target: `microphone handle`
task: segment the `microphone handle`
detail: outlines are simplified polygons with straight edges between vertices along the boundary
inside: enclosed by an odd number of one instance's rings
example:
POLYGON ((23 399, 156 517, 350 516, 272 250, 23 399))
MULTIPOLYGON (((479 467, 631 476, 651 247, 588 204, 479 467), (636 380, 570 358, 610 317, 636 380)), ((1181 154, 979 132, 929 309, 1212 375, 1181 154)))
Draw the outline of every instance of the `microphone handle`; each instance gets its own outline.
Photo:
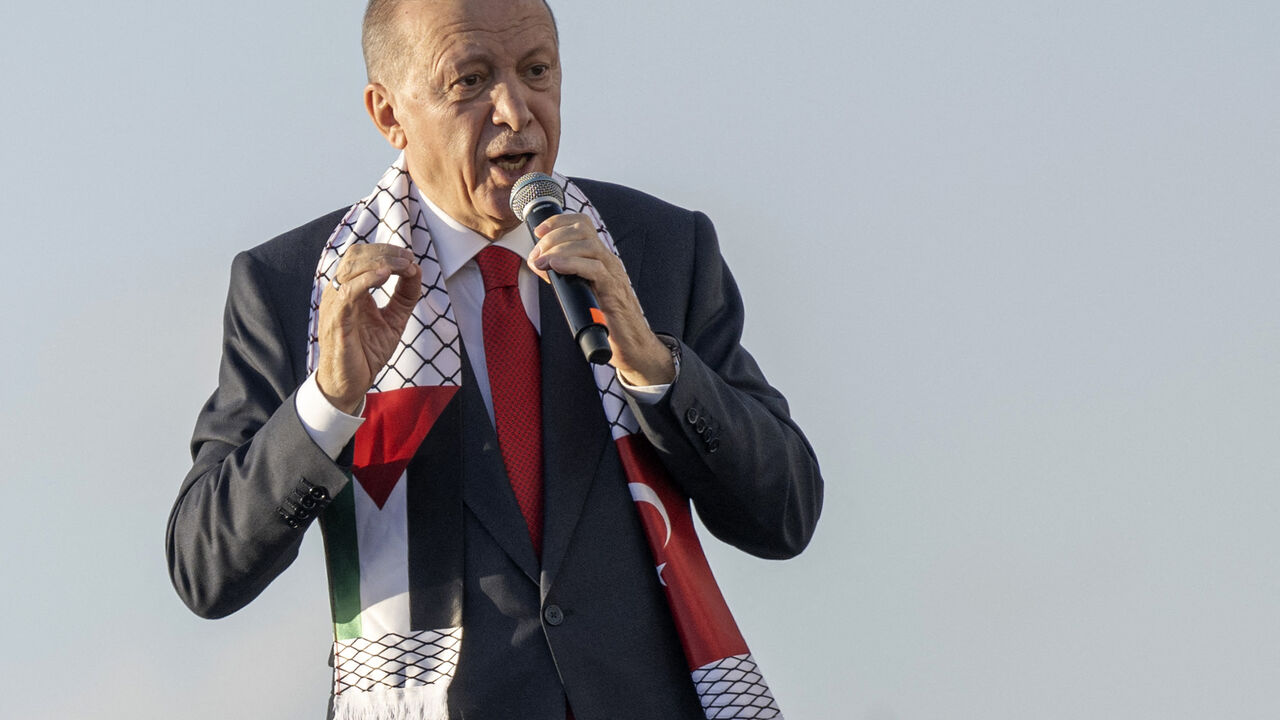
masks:
MULTIPOLYGON (((587 360, 596 365, 606 364, 613 358, 604 317, 588 282, 577 275, 562 275, 548 268, 548 275, 571 332, 587 360)), ((541 201, 526 210, 525 221, 531 232, 547 218, 563 213, 563 209, 553 201, 541 201)))

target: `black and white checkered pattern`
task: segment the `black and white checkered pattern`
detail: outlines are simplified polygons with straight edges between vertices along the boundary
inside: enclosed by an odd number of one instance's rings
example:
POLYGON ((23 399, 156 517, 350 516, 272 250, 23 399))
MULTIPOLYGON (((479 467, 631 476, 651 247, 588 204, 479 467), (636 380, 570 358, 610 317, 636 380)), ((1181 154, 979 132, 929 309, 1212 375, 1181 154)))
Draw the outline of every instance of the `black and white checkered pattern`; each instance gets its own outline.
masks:
POLYGON ((335 696, 350 690, 369 691, 379 688, 396 689, 450 681, 456 668, 462 637, 462 628, 455 628, 442 631, 427 631, 403 635, 391 633, 374 640, 362 638, 337 642, 334 646, 335 696))
MULTIPOLYGON (((308 369, 314 371, 318 358, 318 309, 323 289, 334 282, 338 264, 348 248, 355 244, 381 242, 412 249, 422 270, 422 296, 388 364, 374 381, 374 391, 385 391, 415 386, 459 385, 461 381, 461 339, 446 290, 444 279, 420 204, 412 191, 411 180, 401 157, 382 177, 373 193, 352 207, 328 241, 318 266, 311 302, 308 369)), ((394 276, 386 285, 373 291, 375 302, 382 308, 388 303, 399 278, 394 276)))
MULTIPOLYGON (((612 435, 615 440, 622 437, 640 432, 639 424, 624 400, 624 391, 614 369, 608 365, 592 365, 593 373, 612 435)), ((594 206, 579 187, 557 173, 554 178, 564 191, 564 204, 566 212, 586 214, 590 218, 602 243, 616 256, 618 252, 613 237, 594 206)))
POLYGON ((711 720, 782 720, 782 715, 754 660, 749 653, 722 659, 693 672, 693 680, 707 718, 711 720))

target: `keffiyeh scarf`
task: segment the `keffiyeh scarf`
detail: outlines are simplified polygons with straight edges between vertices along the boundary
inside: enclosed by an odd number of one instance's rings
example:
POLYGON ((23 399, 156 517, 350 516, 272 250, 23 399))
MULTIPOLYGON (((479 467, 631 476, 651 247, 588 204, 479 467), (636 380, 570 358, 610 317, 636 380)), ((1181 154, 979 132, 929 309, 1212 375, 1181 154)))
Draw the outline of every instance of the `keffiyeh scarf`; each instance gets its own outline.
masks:
MULTIPOLYGON (((395 351, 366 397, 365 422, 355 436, 351 481, 326 509, 323 523, 334 624, 334 710, 337 720, 447 718, 447 693, 465 637, 462 618, 461 482, 415 482, 409 478, 411 464, 425 443, 450 448, 441 455, 457 454, 459 425, 452 401, 463 378, 461 339, 432 241, 402 154, 381 178, 373 192, 350 209, 324 247, 316 271, 311 303, 308 366, 313 372, 318 362, 318 304, 346 250, 358 243, 384 242, 412 249, 421 267, 422 295, 395 351), (429 558, 409 557, 410 537, 417 545, 440 549, 429 558)), ((625 402, 615 370, 609 366, 592 366, 596 384, 701 703, 708 719, 782 718, 779 711, 716 584, 695 533, 688 500, 677 491, 625 402)), ((565 193, 566 212, 585 213, 595 222, 601 242, 616 254, 613 238, 581 189, 562 175, 553 176, 565 193)), ((386 306, 398 277, 372 292, 379 306, 386 306)), ((414 472, 449 473, 457 464, 433 458, 430 469, 414 468, 414 472)))

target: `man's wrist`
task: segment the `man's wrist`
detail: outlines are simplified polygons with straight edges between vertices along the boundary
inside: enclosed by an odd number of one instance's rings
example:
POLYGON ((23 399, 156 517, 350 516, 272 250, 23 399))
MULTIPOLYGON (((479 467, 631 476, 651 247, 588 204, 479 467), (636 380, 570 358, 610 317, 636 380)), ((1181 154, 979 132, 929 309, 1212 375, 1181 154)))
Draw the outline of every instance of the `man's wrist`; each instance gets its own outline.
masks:
POLYGON ((332 386, 334 383, 322 380, 321 376, 324 372, 322 367, 312 374, 315 379, 316 388, 323 396, 326 401, 336 409, 348 415, 359 416, 364 403, 364 394, 353 397, 347 397, 330 392, 326 386, 332 386))
POLYGON ((363 411, 363 400, 358 404, 354 413, 348 413, 335 406, 325 395, 319 386, 316 373, 311 373, 299 388, 295 396, 295 410, 304 429, 316 444, 332 459, 337 459, 342 450, 351 439, 364 420, 359 414, 363 411))
POLYGON ((623 382, 634 387, 664 385, 672 385, 678 374, 678 364, 679 346, 676 342, 673 349, 671 342, 675 342, 673 338, 664 339, 664 336, 653 334, 652 338, 656 341, 649 344, 643 364, 618 369, 618 373, 623 382))
POLYGON ((657 384, 637 385, 630 384, 627 379, 620 370, 617 374, 619 381, 625 391, 633 398, 642 404, 651 405, 660 401, 679 378, 681 361, 681 344, 674 338, 667 335, 657 334, 658 338, 667 349, 672 367, 672 376, 670 382, 657 384))

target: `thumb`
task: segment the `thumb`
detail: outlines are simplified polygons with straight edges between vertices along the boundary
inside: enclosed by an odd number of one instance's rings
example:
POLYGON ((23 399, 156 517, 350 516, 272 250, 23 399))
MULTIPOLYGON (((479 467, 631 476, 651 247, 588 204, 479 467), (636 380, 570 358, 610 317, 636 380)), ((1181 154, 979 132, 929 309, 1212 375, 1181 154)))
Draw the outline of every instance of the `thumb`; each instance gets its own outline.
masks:
POLYGON ((398 274, 396 287, 384 311, 398 325, 402 325, 412 313, 422 295, 421 278, 421 268, 415 264, 398 274))

